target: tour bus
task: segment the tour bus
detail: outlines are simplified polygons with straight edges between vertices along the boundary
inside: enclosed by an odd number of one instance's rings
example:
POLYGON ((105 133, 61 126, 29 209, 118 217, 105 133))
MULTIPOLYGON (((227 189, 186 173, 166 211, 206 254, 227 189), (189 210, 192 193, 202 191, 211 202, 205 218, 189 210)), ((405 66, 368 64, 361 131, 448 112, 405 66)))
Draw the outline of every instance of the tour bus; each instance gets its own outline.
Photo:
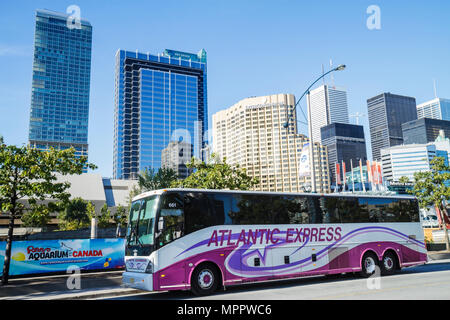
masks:
POLYGON ((133 199, 130 211, 125 252, 126 269, 122 279, 124 286, 150 291, 190 290, 197 295, 208 295, 220 288, 243 283, 317 275, 327 275, 345 273, 358 273, 366 278, 378 272, 382 275, 392 274, 401 268, 426 263, 427 257, 423 230, 420 223, 418 201, 412 196, 386 196, 240 191, 228 191, 189 189, 168 189, 152 191, 139 195, 133 199))

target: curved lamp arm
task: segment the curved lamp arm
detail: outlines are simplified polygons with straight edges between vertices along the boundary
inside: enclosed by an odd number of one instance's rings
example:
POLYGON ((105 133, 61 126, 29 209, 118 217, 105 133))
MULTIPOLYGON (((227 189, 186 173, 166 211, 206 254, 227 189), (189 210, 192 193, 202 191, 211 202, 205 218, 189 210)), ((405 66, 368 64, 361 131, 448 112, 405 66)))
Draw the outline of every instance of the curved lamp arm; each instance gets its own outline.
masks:
POLYGON ((288 128, 289 126, 289 120, 292 116, 292 115, 296 110, 296 108, 299 103, 304 96, 310 91, 311 87, 321 79, 330 73, 336 71, 340 71, 345 69, 346 67, 347 66, 342 64, 335 68, 330 70, 322 75, 314 81, 302 95, 298 100, 295 105, 293 109, 291 114, 288 117, 286 121, 283 125, 284 128, 288 128))

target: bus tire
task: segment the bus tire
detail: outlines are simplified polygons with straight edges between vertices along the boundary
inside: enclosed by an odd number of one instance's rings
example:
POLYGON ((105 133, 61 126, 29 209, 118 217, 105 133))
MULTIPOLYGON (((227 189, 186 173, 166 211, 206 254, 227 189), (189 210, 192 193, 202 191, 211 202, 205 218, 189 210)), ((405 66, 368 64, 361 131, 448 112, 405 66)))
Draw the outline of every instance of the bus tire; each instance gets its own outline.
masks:
POLYGON ((394 274, 397 268, 397 259, 394 253, 390 252, 392 251, 387 251, 384 255, 382 260, 381 263, 381 273, 384 275, 390 275, 394 274))
POLYGON ((219 275, 217 269, 213 264, 209 263, 202 263, 195 269, 191 277, 191 290, 195 295, 200 296, 204 296, 212 294, 218 288, 219 284, 219 275))
POLYGON ((373 275, 377 271, 377 267, 379 270, 379 264, 378 257, 372 252, 366 252, 363 256, 361 263, 362 269, 360 273, 361 276, 367 278, 373 275))

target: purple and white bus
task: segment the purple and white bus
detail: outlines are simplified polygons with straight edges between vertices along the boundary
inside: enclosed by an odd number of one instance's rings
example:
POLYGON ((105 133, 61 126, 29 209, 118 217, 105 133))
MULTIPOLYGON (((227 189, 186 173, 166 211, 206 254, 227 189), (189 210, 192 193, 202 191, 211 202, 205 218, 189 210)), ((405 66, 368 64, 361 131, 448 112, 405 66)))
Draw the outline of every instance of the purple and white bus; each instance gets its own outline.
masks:
POLYGON ((189 189, 169 189, 147 192, 134 198, 131 207, 128 226, 125 258, 126 270, 123 274, 124 286, 150 291, 191 290, 198 295, 210 294, 219 288, 242 283, 316 275, 324 275, 344 273, 358 273, 368 278, 379 268, 382 274, 391 274, 403 267, 427 263, 427 257, 423 230, 420 223, 418 201, 412 196, 384 196, 261 192, 247 191, 228 191, 189 189))

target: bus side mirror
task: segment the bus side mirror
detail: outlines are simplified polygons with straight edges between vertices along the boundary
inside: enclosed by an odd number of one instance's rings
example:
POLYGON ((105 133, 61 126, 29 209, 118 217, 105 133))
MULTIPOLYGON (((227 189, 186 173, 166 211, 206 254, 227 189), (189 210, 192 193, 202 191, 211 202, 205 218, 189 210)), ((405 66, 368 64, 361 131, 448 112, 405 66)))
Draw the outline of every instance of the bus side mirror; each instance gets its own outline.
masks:
POLYGON ((159 232, 163 230, 164 228, 164 218, 162 217, 160 217, 158 223, 158 230, 159 232))

